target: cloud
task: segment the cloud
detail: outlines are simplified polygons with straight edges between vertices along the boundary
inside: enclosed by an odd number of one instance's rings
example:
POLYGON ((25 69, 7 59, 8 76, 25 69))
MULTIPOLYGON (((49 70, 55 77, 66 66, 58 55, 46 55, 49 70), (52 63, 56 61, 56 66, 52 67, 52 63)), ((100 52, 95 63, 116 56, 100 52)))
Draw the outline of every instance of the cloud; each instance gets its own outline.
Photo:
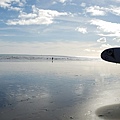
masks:
POLYGON ((120 7, 119 7, 112 5, 108 6, 110 7, 106 7, 94 6, 86 7, 85 10, 86 13, 90 13, 91 16, 104 16, 108 14, 109 13, 111 13, 117 16, 120 16, 120 7))
POLYGON ((68 1, 69 0, 54 0, 53 3, 53 4, 57 4, 59 2, 60 3, 64 3, 68 1))
POLYGON ((97 42, 104 43, 106 42, 106 38, 104 37, 103 37, 99 39, 98 38, 97 42))
POLYGON ((22 5, 23 7, 26 2, 26 0, 0 0, 0 7, 5 8, 9 8, 7 9, 12 10, 18 11, 22 8, 19 7, 21 7, 22 5))
POLYGON ((57 0, 62 3, 63 3, 67 1, 68 0, 57 0))
POLYGON ((120 7, 114 6, 113 7, 113 4, 109 10, 112 14, 116 14, 114 15, 120 16, 120 7))
MULTIPOLYGON (((7 8, 5 7, 10 7, 11 6, 11 2, 15 1, 16 0, 1 0, 0 3, 0 7, 7 8)), ((16 1, 16 2, 17 2, 18 1, 16 1)))
POLYGON ((10 10, 19 11, 22 9, 18 7, 14 7, 10 6, 8 9, 10 10))
POLYGON ((76 27, 78 28, 74 29, 79 32, 84 34, 87 33, 87 28, 76 27))
POLYGON ((114 23, 101 20, 97 19, 94 19, 90 21, 91 24, 97 26, 97 29, 100 30, 100 31, 105 33, 105 35, 106 33, 108 37, 110 35, 111 37, 111 34, 115 36, 118 35, 120 35, 120 24, 118 23, 114 23))
POLYGON ((13 3, 14 5, 17 4, 20 6, 23 6, 24 3, 26 3, 26 0, 0 0, 0 6, 5 8, 8 7, 10 7, 13 3))
POLYGON ((95 6, 91 6, 87 8, 85 8, 85 10, 86 12, 91 14, 91 16, 104 16, 106 13, 103 7, 95 6))
POLYGON ((116 32, 117 33, 108 33, 98 34, 99 36, 110 37, 120 37, 120 33, 116 32))
POLYGON ((86 7, 86 3, 81 3, 80 6, 82 7, 86 7))
POLYGON ((83 51, 92 52, 96 52, 96 50, 92 49, 86 49, 83 51))
POLYGON ((32 9, 32 13, 26 13, 21 11, 19 17, 18 15, 18 19, 10 20, 7 21, 7 24, 10 25, 36 25, 47 24, 45 25, 51 24, 53 23, 55 18, 61 16, 65 16, 68 14, 65 12, 60 12, 53 10, 47 10, 36 8, 33 4, 32 9))

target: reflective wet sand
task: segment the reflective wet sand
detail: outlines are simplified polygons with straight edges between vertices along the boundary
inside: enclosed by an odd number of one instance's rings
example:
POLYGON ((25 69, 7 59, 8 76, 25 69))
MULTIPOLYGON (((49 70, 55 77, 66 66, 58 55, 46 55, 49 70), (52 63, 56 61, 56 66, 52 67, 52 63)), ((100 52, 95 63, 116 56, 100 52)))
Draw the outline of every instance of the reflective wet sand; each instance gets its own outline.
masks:
POLYGON ((66 62, 60 61, 54 61, 53 63, 49 61, 50 62, 0 62, 0 120, 68 120, 72 119, 77 120, 99 120, 103 119, 108 120, 120 120, 120 65, 118 65, 101 61, 72 61, 66 62))

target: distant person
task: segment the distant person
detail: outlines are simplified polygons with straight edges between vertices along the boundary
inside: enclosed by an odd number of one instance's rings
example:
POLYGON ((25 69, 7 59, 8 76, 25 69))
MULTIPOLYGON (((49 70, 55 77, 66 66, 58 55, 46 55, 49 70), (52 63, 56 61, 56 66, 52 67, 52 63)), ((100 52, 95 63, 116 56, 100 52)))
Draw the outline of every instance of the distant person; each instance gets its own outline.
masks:
POLYGON ((52 61, 53 63, 53 59, 54 59, 52 56, 52 61))

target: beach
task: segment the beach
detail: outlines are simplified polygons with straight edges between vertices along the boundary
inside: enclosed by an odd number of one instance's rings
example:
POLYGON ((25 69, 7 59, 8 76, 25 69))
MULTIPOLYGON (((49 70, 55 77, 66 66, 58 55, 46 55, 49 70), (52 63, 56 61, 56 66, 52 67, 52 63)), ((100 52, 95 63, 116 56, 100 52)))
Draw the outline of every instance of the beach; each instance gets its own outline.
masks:
POLYGON ((55 61, 27 62, 0 62, 0 120, 71 120, 69 119, 78 120, 119 120, 120 118, 120 64, 114 64, 102 61, 103 60, 81 61, 59 61, 55 61))

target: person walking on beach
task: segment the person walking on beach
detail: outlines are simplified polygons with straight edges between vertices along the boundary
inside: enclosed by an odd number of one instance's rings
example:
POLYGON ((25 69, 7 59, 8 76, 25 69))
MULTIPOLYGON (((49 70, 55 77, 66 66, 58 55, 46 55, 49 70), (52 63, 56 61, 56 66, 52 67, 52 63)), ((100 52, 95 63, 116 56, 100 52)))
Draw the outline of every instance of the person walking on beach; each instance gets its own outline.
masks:
POLYGON ((53 61, 53 56, 52 58, 52 63, 53 61))

